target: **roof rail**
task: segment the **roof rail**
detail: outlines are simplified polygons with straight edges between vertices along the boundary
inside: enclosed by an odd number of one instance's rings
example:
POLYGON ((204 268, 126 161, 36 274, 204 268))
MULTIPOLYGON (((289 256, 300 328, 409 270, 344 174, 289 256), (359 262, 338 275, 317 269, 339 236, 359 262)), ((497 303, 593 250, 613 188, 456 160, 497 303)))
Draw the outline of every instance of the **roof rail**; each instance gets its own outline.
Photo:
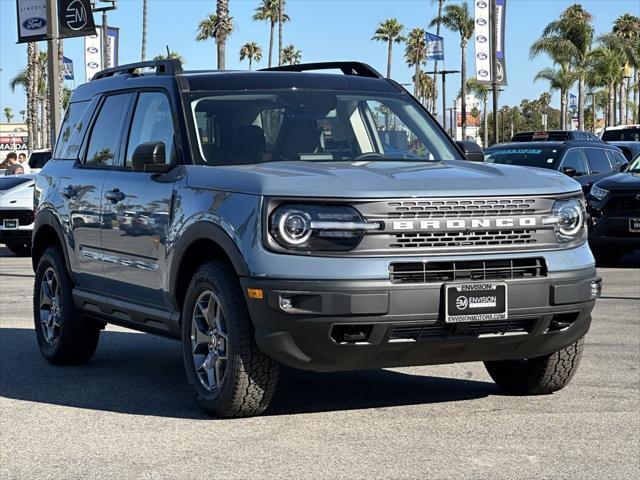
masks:
POLYGON ((92 80, 97 80, 121 74, 133 74, 137 69, 148 68, 155 68, 157 74, 175 75, 182 72, 182 67, 180 61, 176 59, 167 59, 163 60, 157 60, 133 63, 118 66, 105 69, 100 71, 93 76, 92 80))
POLYGON ((341 70, 343 74, 347 75, 358 76, 373 78, 384 78, 383 75, 370 66, 364 63, 353 61, 338 61, 334 62, 325 62, 311 63, 292 65, 286 65, 262 69, 259 71, 273 71, 296 72, 301 72, 319 70, 337 69, 341 70))

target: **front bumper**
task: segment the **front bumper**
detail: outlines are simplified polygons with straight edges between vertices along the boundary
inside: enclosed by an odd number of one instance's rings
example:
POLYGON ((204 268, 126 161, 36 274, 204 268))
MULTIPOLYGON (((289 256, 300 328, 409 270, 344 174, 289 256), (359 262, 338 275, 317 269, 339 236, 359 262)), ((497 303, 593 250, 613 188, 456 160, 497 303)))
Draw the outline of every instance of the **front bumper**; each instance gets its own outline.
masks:
POLYGON ((640 232, 631 232, 629 228, 629 222, 631 217, 627 216, 625 217, 603 216, 596 221, 590 230, 589 235, 589 243, 594 247, 617 247, 625 250, 632 251, 636 249, 640 249, 640 232))
POLYGON ((594 267, 562 272, 549 272, 547 276, 529 279, 508 280, 508 321, 462 324, 453 326, 444 322, 442 309, 443 283, 407 284, 392 284, 387 280, 278 280, 258 278, 242 278, 241 282, 255 330, 255 337, 261 351, 282 363, 297 368, 320 371, 329 371, 538 357, 559 350, 585 335, 589 329, 594 301, 591 294, 591 283, 599 280, 594 267), (336 331, 351 325, 369 331, 366 340, 353 343, 336 341, 336 331), (295 299, 296 308, 287 313, 280 306, 281 296, 295 299), (248 288, 263 290, 263 299, 248 298, 248 288))

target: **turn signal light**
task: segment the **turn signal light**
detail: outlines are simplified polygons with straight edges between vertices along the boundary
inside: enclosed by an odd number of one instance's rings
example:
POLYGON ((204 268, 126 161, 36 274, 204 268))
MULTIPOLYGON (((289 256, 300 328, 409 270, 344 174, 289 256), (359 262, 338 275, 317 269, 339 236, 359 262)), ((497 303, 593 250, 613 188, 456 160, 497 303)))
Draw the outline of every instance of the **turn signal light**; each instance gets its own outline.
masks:
POLYGON ((264 293, 262 289, 250 288, 248 288, 247 291, 248 297, 252 299, 263 299, 264 297, 264 293))

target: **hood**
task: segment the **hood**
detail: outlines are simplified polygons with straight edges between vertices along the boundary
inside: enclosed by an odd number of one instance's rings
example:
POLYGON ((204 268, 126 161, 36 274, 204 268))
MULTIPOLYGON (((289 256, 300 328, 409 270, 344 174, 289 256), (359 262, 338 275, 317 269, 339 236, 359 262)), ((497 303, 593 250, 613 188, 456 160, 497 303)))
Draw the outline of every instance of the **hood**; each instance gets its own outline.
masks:
POLYGON ((376 198, 444 196, 535 195, 555 194, 581 191, 580 185, 569 177, 552 170, 461 161, 428 162, 319 162, 291 161, 287 162, 269 162, 253 165, 215 167, 201 166, 190 167, 187 182, 192 187, 231 191, 270 196, 376 198))
POLYGON ((640 173, 632 173, 629 172, 625 173, 619 173, 608 177, 598 182, 597 185, 601 188, 611 191, 626 191, 631 190, 640 191, 640 173))

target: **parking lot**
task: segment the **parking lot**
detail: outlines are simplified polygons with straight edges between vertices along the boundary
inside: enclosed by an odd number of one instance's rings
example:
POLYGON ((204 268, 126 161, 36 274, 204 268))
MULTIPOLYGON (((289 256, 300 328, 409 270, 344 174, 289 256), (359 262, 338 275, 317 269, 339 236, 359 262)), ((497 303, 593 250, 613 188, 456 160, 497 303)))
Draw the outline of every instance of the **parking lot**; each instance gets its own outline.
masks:
POLYGON ((48 365, 37 351, 31 309, 33 275, 29 259, 14 257, 0 246, 0 477, 9 479, 144 478, 462 478, 639 478, 640 466, 640 275, 638 255, 625 258, 622 264, 599 270, 604 282, 603 296, 597 304, 580 369, 570 386, 556 394, 539 397, 503 397, 480 363, 326 374, 284 370, 272 407, 261 417, 237 420, 215 420, 203 414, 192 400, 183 373, 179 343, 111 326, 103 333, 96 354, 87 366, 62 368, 48 365))

